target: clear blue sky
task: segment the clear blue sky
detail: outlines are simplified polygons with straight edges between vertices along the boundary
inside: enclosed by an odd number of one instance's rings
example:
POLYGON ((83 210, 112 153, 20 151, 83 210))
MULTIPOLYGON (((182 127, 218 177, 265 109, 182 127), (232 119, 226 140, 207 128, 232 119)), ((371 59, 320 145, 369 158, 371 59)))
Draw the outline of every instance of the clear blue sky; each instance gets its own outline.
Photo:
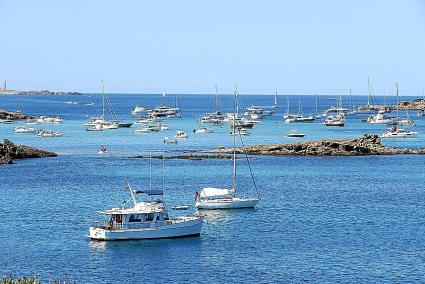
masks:
POLYGON ((99 92, 101 79, 105 80, 106 88, 112 92, 160 93, 212 93, 216 83, 221 92, 231 93, 237 81, 241 93, 273 94, 276 89, 281 93, 326 93, 353 88, 354 93, 366 93, 367 77, 371 77, 376 93, 381 93, 385 87, 389 93, 394 92, 394 82, 399 81, 402 94, 417 95, 425 88, 425 5, 423 1, 384 0, 322 1, 201 1, 77 0, 69 1, 47 0, 0 0, 0 80, 7 79, 10 88, 31 89, 72 90, 84 92, 99 92))

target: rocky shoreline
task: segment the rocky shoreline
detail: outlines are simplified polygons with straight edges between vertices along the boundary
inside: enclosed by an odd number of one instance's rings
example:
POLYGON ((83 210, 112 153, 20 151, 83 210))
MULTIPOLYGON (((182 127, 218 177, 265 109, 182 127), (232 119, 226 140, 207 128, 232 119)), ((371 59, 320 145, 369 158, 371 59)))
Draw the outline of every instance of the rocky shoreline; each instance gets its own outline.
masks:
POLYGON ((18 112, 14 112, 1 109, 0 110, 0 119, 10 119, 14 120, 27 119, 31 119, 35 117, 30 115, 29 115, 18 112))
POLYGON ((37 149, 32 147, 21 145, 17 145, 6 139, 0 145, 0 164, 14 164, 13 160, 16 159, 38 158, 49 157, 55 157, 58 155, 55 153, 37 149))
MULTIPOLYGON (((298 142, 290 144, 255 145, 236 148, 236 153, 239 154, 259 155, 280 156, 358 156, 381 155, 421 154, 425 154, 425 148, 417 150, 413 149, 404 149, 387 147, 382 145, 379 136, 375 135, 365 135, 356 139, 342 140, 328 140, 312 141, 298 142)), ((187 152, 193 152, 229 154, 233 152, 233 148, 217 148, 219 149, 203 150, 193 150, 187 152)))

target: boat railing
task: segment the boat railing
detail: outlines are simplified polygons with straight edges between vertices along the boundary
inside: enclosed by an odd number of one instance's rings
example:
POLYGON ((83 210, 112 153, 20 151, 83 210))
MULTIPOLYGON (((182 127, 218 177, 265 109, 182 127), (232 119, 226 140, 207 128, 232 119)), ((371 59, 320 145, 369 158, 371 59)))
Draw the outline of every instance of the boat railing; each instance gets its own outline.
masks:
POLYGON ((152 222, 133 222, 125 224, 108 221, 93 221, 92 223, 92 227, 105 229, 108 230, 117 230, 125 228, 128 229, 134 229, 153 228, 176 224, 181 223, 188 221, 188 218, 183 217, 178 219, 160 221, 152 222))

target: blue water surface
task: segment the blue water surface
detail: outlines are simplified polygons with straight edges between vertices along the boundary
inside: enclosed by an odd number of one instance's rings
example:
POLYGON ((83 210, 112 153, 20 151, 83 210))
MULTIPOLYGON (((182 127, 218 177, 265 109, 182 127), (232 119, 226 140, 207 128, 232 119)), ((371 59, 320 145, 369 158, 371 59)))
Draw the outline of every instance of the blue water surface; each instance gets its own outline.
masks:
MULTIPOLYGON (((422 282, 425 277, 425 157, 418 155, 353 157, 253 157, 251 162, 262 199, 255 210, 220 211, 204 212, 207 216, 201 236, 180 239, 119 242, 95 242, 87 239, 88 228, 99 210, 120 204, 129 197, 123 188, 126 176, 137 188, 149 187, 149 161, 145 159, 128 159, 135 154, 146 154, 147 149, 193 149, 229 146, 232 142, 228 127, 218 128, 211 134, 197 135, 190 132, 197 127, 196 118, 213 107, 214 96, 179 95, 184 117, 165 122, 171 130, 152 134, 133 134, 130 128, 94 133, 84 131, 82 124, 87 117, 101 114, 101 102, 99 94, 76 96, 0 96, 0 107, 37 115, 62 115, 64 124, 44 126, 65 132, 62 138, 41 139, 33 136, 13 134, 14 125, 0 125, 0 138, 57 152, 59 156, 55 158, 20 160, 14 165, 0 167, 0 191, 2 204, 0 228, 0 275, 39 275, 44 280, 71 278, 78 283, 159 283, 170 282, 253 283, 320 282, 404 283, 422 282), (173 136, 176 130, 189 131, 189 140, 176 145, 163 145, 163 136, 173 136), (101 144, 107 145, 111 155, 103 158, 96 154, 101 144), (63 103, 70 100, 82 102, 76 106, 63 103), (94 106, 83 105, 94 101, 94 106)), ((163 172, 161 161, 153 160, 152 185, 162 189, 162 174, 167 205, 193 204, 194 192, 206 186, 232 187, 232 160, 167 160, 163 172)), ((357 137, 365 133, 381 134, 386 126, 373 126, 361 122, 362 116, 349 117, 345 128, 329 129, 318 122, 296 126, 307 134, 304 140, 357 137)), ((280 111, 253 129, 253 135, 245 138, 247 144, 289 143, 295 141, 284 137, 294 126, 281 123, 287 98, 280 96, 280 111)), ((135 104, 151 107, 163 103, 174 104, 174 96, 113 94, 111 98, 120 118, 132 119, 130 113, 135 104)), ((412 113, 419 134, 417 138, 384 143, 390 146, 424 148, 425 118, 418 118, 412 113)), ((254 194, 247 164, 241 159, 238 163, 238 188, 242 195, 254 194)), ((300 99, 305 113, 315 113, 315 96, 290 96, 295 112, 300 99)), ((244 106, 256 105, 267 106, 273 102, 273 96, 241 96, 244 106)), ((335 96, 319 96, 319 112, 334 104, 335 96)), ((224 111, 232 111, 232 96, 222 96, 224 111)), ((354 104, 365 103, 366 97, 356 96, 354 104)), ((188 212, 172 212, 173 215, 196 213, 193 208, 188 212)))

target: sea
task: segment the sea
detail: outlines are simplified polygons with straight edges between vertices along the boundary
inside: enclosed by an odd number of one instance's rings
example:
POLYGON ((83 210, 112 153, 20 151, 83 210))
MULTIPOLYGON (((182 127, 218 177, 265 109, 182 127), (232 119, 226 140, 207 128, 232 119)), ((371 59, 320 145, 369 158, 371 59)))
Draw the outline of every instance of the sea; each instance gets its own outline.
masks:
MULTIPOLYGON (((40 138, 30 134, 14 134, 13 129, 20 124, 0 124, 0 139, 56 152, 59 157, 38 159, 16 160, 16 164, 0 166, 1 221, 0 226, 0 275, 39 276, 42 281, 69 280, 78 283, 352 283, 410 283, 425 282, 425 156, 416 155, 348 157, 251 157, 250 161, 255 180, 262 197, 256 209, 201 211, 207 217, 200 237, 174 239, 108 242, 91 241, 87 238, 88 229, 97 216, 97 211, 122 204, 129 197, 124 188, 127 180, 137 188, 163 189, 165 200, 172 216, 194 214, 194 193, 205 187, 232 188, 232 161, 227 159, 179 160, 136 159, 131 157, 155 155, 160 152, 170 156, 188 149, 204 149, 233 146, 229 125, 213 128, 213 133, 197 134, 192 131, 200 126, 196 121, 203 113, 214 111, 214 95, 177 95, 183 117, 163 120, 170 129, 154 133, 133 133, 133 128, 88 133, 82 125, 88 118, 102 114, 102 94, 85 94, 71 96, 25 95, 0 95, 0 109, 15 110, 34 115, 62 116, 64 123, 35 126, 65 133, 61 138, 40 138), (173 137, 178 130, 187 131, 189 138, 177 144, 163 144, 164 137, 173 137), (188 211, 171 211, 173 205, 191 205, 188 211), (101 145, 105 145, 110 155, 97 154, 101 145)), ((347 116, 346 127, 325 127, 322 119, 308 124, 285 124, 282 117, 289 103, 290 112, 298 112, 300 104, 305 114, 320 113, 337 103, 339 96, 330 94, 317 96, 303 95, 278 96, 280 108, 252 129, 252 135, 243 137, 244 145, 287 143, 306 140, 355 138, 365 134, 381 134, 388 129, 386 125, 373 125, 362 122, 368 115, 347 116), (287 138, 286 134, 295 129, 304 132, 305 138, 287 138)), ((176 95, 140 94, 108 94, 118 118, 134 122, 131 112, 136 105, 150 108, 164 104, 174 106, 176 95)), ((386 146, 417 149, 425 147, 425 117, 418 117, 415 112, 399 111, 401 116, 409 116, 416 121, 415 129, 419 134, 414 138, 382 141, 386 146)), ((238 192, 249 197, 254 191, 249 169, 244 159, 238 159, 238 192)), ((254 105, 270 108, 274 95, 240 95, 241 107, 245 108, 254 105)), ((367 104, 367 96, 343 96, 343 107, 367 104)), ((233 112, 233 95, 220 95, 223 112, 233 112)), ((397 99, 375 96, 375 104, 394 104, 397 99)), ((408 100, 418 97, 402 97, 408 100)))

